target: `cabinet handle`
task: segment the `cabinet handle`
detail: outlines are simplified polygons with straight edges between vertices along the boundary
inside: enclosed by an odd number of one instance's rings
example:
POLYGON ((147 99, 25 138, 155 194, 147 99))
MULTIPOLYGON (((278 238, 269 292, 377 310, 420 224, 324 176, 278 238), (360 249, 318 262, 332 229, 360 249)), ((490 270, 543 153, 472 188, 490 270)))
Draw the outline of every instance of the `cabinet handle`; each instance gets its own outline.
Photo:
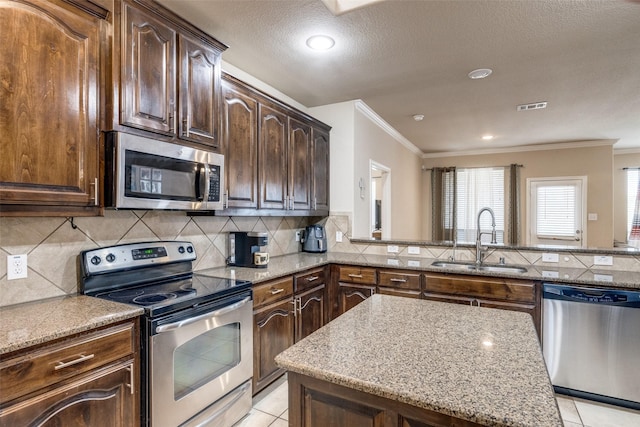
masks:
POLYGON ((294 210, 294 200, 292 196, 290 196, 289 199, 289 210, 294 210))
POLYGON ((227 189, 224 194, 223 197, 223 209, 228 208, 229 206, 229 190, 227 189))
POLYGON ((271 289, 271 295, 276 295, 280 293, 284 292, 284 289, 282 288, 278 288, 280 289, 271 289))
POLYGON ((173 111, 169 113, 169 131, 172 132, 174 131, 174 113, 173 111))
POLYGON ((96 177, 95 176, 94 181, 91 185, 93 188, 93 196, 92 198, 94 202, 94 206, 99 206, 99 197, 98 178, 96 177))
POLYGON ((317 210, 317 198, 314 197, 313 209, 316 210, 317 210))
POLYGON ((132 396, 134 393, 134 380, 133 365, 130 366, 125 369, 129 372, 130 376, 130 384, 125 385, 130 388, 130 392, 132 396))
POLYGON ((405 283, 408 281, 405 279, 391 278, 390 281, 392 282, 405 283))
POLYGON ((348 274, 348 277, 353 278, 359 278, 359 279, 363 278, 363 275, 359 274, 348 274))
POLYGON ((300 298, 296 298, 292 301, 289 302, 294 305, 293 312, 294 317, 297 317, 298 311, 298 303, 300 302, 300 298))
POLYGON ((308 277, 306 280, 309 282, 311 282, 316 280, 320 277, 318 276, 310 276, 312 277, 308 277))
POLYGON ((188 122, 187 118, 184 118, 182 122, 182 135, 184 136, 188 136, 188 122))
POLYGON ((54 370, 57 370, 65 368, 91 359, 95 357, 95 354, 91 354, 87 355, 81 354, 78 358, 68 362, 64 362, 60 361, 56 363, 58 364, 54 367, 54 370))

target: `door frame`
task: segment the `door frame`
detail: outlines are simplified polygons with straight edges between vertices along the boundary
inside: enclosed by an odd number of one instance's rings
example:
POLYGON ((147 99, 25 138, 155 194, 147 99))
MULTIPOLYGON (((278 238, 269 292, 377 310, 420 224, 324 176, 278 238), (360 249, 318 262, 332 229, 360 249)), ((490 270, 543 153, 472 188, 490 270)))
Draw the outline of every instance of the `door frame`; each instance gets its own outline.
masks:
MULTIPOLYGON (((372 170, 377 170, 382 172, 382 180, 381 178, 382 192, 381 212, 382 220, 382 239, 391 239, 391 170, 390 168, 371 159, 369 160, 369 182, 371 186, 373 177, 372 170)), ((370 194, 368 214, 369 222, 368 233, 370 234, 374 225, 372 221, 374 199, 372 199, 370 194)))

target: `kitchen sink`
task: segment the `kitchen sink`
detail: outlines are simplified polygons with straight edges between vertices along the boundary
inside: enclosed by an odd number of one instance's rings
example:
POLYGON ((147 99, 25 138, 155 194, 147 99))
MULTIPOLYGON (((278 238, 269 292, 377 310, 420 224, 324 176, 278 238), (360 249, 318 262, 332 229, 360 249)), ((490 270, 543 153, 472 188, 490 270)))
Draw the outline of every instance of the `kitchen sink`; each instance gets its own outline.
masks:
POLYGON ((457 269, 471 271, 481 271, 499 273, 516 273, 520 274, 528 272, 526 268, 518 266, 487 264, 482 264, 478 266, 476 264, 451 261, 434 261, 431 265, 435 267, 439 267, 449 269, 457 269))

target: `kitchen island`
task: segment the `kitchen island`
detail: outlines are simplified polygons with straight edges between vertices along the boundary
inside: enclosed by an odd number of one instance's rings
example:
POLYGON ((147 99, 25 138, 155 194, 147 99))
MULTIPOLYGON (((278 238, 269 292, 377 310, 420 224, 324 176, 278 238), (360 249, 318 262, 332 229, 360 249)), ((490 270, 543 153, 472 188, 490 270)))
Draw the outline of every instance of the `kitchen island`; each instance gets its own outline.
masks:
POLYGON ((563 426, 531 317, 522 313, 382 295, 374 295, 276 357, 276 363, 289 371, 289 416, 291 426, 353 426, 360 425, 383 426, 563 426))

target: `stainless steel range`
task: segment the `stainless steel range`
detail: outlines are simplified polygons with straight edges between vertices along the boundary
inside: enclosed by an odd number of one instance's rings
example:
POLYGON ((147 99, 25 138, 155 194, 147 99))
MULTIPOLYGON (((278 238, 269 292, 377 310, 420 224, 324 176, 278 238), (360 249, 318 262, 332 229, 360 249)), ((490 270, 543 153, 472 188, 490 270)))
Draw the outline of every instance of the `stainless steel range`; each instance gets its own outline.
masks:
POLYGON ((226 279, 192 272, 192 263, 196 258, 195 249, 190 242, 161 241, 120 245, 85 251, 80 254, 81 278, 81 290, 83 294, 144 307, 145 313, 141 330, 141 350, 142 424, 154 427, 199 426, 230 426, 245 415, 251 408, 251 387, 253 348, 252 329, 252 294, 250 282, 226 279))

